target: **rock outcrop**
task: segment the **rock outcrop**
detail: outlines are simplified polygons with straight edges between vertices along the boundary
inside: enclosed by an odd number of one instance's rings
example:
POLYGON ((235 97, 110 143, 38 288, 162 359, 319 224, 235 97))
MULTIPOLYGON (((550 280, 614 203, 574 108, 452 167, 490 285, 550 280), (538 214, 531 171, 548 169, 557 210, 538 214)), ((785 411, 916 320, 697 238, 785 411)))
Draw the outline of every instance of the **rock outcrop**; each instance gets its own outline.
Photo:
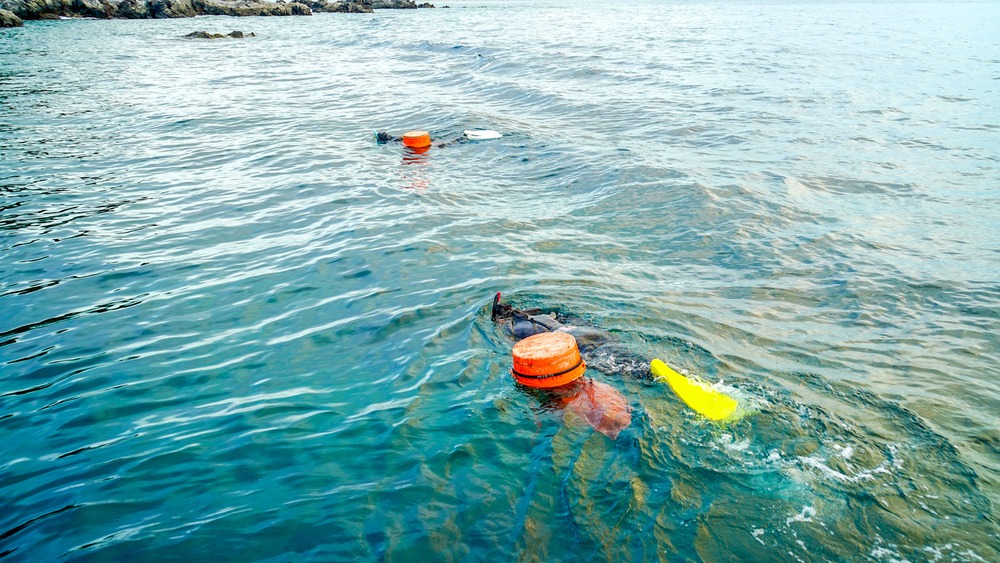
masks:
POLYGON ((434 8, 433 4, 425 2, 418 4, 411 0, 300 0, 294 1, 278 0, 274 1, 264 0, 0 0, 0 23, 4 26, 16 26, 20 20, 57 19, 61 17, 79 17, 136 19, 193 17, 199 15, 258 16, 296 16, 310 15, 314 12, 369 13, 379 9, 401 9, 434 8))
POLYGON ((20 17, 8 10, 4 9, 0 9, 0 28, 15 27, 22 27, 23 23, 20 17))
POLYGON ((25 20, 52 19, 60 17, 80 17, 137 19, 193 17, 199 15, 262 16, 312 15, 312 11, 307 5, 299 2, 272 2, 264 0, 0 0, 0 9, 6 9, 25 20))
POLYGON ((401 9, 434 8, 434 5, 426 2, 419 5, 409 0, 340 0, 336 1, 322 0, 300 0, 310 7, 313 12, 364 13, 372 13, 377 9, 401 9))
POLYGON ((414 2, 409 0, 371 0, 371 7, 374 9, 415 9, 419 6, 414 2))
POLYGON ((303 16, 312 15, 312 12, 308 6, 299 2, 281 2, 277 3, 259 0, 250 0, 238 2, 232 2, 216 0, 194 0, 200 9, 199 15, 259 16, 303 16))

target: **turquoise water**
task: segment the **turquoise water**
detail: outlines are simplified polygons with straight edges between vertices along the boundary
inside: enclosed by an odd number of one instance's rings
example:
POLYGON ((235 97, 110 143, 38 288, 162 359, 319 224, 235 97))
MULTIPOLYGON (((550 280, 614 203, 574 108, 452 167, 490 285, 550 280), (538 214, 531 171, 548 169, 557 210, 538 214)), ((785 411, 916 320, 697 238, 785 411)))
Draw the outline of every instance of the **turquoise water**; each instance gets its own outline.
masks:
POLYGON ((450 2, 451 9, 285 18, 33 22, 0 33, 0 556, 11 561, 567 560, 1000 561, 1000 41, 1000 3, 734 2, 579 3, 545 0, 537 2, 450 2), (544 405, 511 383, 510 343, 489 321, 488 303, 497 290, 517 305, 547 307, 609 331, 627 349, 724 384, 751 414, 721 426, 698 418, 661 384, 587 372, 620 391, 632 406, 632 424, 614 441, 544 405), (474 127, 500 130, 501 140, 455 144, 416 155, 373 142, 372 131, 417 128, 447 141, 474 127), (190 41, 186 32, 256 32, 247 40, 190 41))

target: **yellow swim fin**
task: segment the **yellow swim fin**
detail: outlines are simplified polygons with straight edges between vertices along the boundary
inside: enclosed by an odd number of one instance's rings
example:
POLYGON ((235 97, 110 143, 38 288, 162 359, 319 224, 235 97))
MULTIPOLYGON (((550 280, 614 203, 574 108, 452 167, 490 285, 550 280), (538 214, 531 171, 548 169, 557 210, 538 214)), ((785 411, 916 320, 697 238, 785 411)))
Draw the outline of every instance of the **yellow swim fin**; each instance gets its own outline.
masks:
POLYGON ((656 379, 668 382, 673 391, 691 408, 697 412, 713 420, 723 420, 733 415, 737 408, 737 401, 721 392, 712 389, 706 384, 698 380, 686 377, 676 372, 659 359, 653 359, 650 366, 652 373, 656 379))

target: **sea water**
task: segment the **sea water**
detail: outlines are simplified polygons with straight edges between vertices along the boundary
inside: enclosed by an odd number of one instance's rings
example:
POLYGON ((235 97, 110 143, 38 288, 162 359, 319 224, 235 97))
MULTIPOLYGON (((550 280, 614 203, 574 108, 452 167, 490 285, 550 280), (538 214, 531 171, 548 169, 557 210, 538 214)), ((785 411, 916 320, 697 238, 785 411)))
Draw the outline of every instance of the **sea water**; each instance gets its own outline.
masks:
POLYGON ((288 561, 999 560, 1000 458, 1000 4, 991 2, 449 1, 450 8, 276 18, 32 22, 0 34, 0 558, 19 561, 84 560, 288 561), (588 371, 627 397, 633 422, 614 442, 513 385, 509 341, 489 320, 489 303, 497 290, 515 306, 546 308, 608 332, 630 354, 663 361, 729 389, 749 413, 735 421, 712 424, 691 411, 663 384, 588 371), (372 132, 426 129, 442 144, 476 128, 499 130, 499 140, 451 143, 419 154, 375 141, 372 132), (188 40, 189 31, 228 32, 256 33, 243 40, 188 40))

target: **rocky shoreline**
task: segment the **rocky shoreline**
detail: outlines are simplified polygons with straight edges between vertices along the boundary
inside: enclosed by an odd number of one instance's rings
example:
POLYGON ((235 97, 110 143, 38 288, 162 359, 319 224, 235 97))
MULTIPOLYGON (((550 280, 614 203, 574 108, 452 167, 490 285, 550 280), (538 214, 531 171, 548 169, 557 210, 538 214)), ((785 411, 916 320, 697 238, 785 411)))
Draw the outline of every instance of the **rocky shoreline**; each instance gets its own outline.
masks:
POLYGON ((410 0, 277 0, 273 2, 265 0, 0 0, 0 27, 16 27, 22 25, 22 20, 59 19, 69 17, 84 17, 104 19, 136 19, 193 17, 201 15, 254 16, 307 16, 317 12, 362 13, 371 13, 376 9, 404 9, 433 8, 433 4, 425 3, 418 4, 410 0))

